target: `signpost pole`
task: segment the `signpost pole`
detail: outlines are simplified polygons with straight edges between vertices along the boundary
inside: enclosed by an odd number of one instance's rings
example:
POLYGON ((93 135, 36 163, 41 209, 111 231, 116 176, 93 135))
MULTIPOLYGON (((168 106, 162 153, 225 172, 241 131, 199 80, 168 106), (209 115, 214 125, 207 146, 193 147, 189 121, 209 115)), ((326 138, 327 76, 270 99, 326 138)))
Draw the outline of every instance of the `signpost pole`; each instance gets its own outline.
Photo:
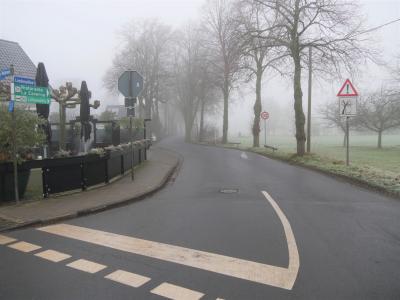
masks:
MULTIPOLYGON (((12 148, 14 179, 14 188, 15 198, 17 205, 19 202, 19 195, 18 176, 17 155, 17 140, 16 133, 17 135, 15 108, 15 101, 14 96, 11 97, 11 101, 14 101, 14 105, 11 114, 12 112, 12 148)), ((11 94, 13 95, 14 93, 14 67, 11 65, 10 69, 11 73, 11 83, 12 81, 11 88, 11 94)))
POLYGON ((129 115, 130 123, 130 128, 129 133, 130 137, 131 159, 131 176, 132 182, 134 179, 134 162, 133 139, 133 122, 132 118, 134 117, 135 113, 135 104, 139 95, 143 88, 143 78, 137 71, 127 70, 121 74, 118 80, 118 89, 125 97, 125 106, 127 109, 127 115, 129 115))
POLYGON ((16 125, 15 106, 12 112, 12 128, 13 152, 13 159, 14 179, 15 198, 17 205, 19 202, 19 196, 18 177, 17 157, 17 148, 16 141, 17 143, 16 132, 16 125))
MULTIPOLYGON (((130 119, 130 139, 131 157, 131 179, 133 182, 134 178, 134 159, 133 140, 133 128, 132 115, 131 111, 129 115, 130 119)), ((131 100, 132 96, 132 72, 129 72, 129 97, 131 100)))
POLYGON ((267 131, 266 124, 267 120, 265 118, 264 120, 264 145, 266 145, 266 140, 267 132, 266 129, 267 131))
POLYGON ((131 157, 131 179, 133 182, 134 178, 134 159, 133 142, 133 132, 132 115, 130 115, 130 139, 131 157))
POLYGON ((350 163, 349 158, 349 120, 350 116, 355 116, 357 113, 357 99, 358 93, 349 79, 346 80, 340 89, 337 95, 339 102, 339 112, 340 116, 346 117, 346 166, 349 166, 350 163))
POLYGON ((346 166, 349 166, 349 118, 351 117, 347 116, 346 119, 346 166))

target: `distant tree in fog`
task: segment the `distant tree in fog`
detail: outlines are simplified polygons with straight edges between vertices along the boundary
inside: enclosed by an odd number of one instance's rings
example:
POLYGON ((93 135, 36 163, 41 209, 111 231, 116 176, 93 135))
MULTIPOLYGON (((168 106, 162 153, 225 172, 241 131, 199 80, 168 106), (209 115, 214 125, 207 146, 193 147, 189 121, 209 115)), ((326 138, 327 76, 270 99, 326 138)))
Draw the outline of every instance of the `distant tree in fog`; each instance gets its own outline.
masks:
POLYGON ((102 121, 109 121, 116 120, 117 118, 117 117, 116 113, 108 110, 106 110, 102 112, 99 116, 99 120, 102 121))
MULTIPOLYGON (((344 134, 343 141, 343 147, 347 146, 346 145, 346 139, 347 135, 346 128, 346 118, 341 116, 339 110, 339 104, 337 99, 333 100, 335 101, 331 101, 320 107, 319 111, 321 115, 322 119, 324 119, 327 126, 331 128, 336 128, 340 129, 343 133, 344 134)), ((357 119, 353 118, 350 118, 349 121, 350 127, 355 128, 353 127, 357 125, 357 119)))
POLYGON ((175 96, 175 101, 176 105, 180 111, 184 120, 185 132, 185 141, 192 141, 192 132, 196 116, 199 112, 200 107, 201 118, 203 118, 206 105, 210 102, 209 98, 213 96, 211 91, 216 87, 211 79, 210 68, 207 58, 208 49, 204 47, 200 29, 195 25, 191 24, 176 34, 174 45, 172 49, 168 80, 175 96))
POLYGON ((223 97, 223 115, 222 138, 222 143, 227 143, 228 139, 229 113, 229 105, 230 95, 235 83, 239 77, 241 50, 240 36, 238 33, 237 23, 233 16, 232 1, 226 0, 208 0, 204 8, 203 22, 204 28, 208 35, 203 44, 210 50, 208 60, 213 63, 213 68, 215 83, 221 90, 223 97))
POLYGON ((380 89, 382 90, 370 94, 363 98, 359 99, 357 117, 358 122, 361 127, 374 132, 378 133, 378 140, 377 147, 382 149, 382 138, 383 132, 400 126, 400 92, 392 90, 388 90, 380 89))
POLYGON ((169 55, 169 49, 173 34, 169 26, 164 25, 156 21, 149 20, 142 23, 128 23, 122 31, 121 34, 123 45, 120 51, 115 55, 112 65, 106 73, 103 79, 104 86, 111 92, 117 92, 117 82, 120 75, 127 70, 137 70, 144 78, 144 88, 138 100, 138 116, 142 118, 152 118, 152 128, 158 137, 161 131, 159 105, 161 101, 166 101, 163 89, 165 86, 165 79, 167 72, 165 68, 167 59, 169 55))

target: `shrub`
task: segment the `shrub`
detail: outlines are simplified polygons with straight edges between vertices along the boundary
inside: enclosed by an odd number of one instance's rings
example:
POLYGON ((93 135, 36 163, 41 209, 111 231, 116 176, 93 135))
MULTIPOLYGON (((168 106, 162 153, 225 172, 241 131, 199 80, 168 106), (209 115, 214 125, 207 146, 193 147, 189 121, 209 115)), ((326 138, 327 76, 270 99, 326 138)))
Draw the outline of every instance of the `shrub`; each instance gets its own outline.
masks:
MULTIPOLYGON (((39 129, 39 125, 44 123, 44 121, 38 117, 36 113, 21 108, 15 107, 16 127, 16 135, 17 153, 21 156, 32 148, 43 144, 45 140, 45 135, 43 131, 39 129)), ((0 104, 0 160, 7 161, 11 160, 12 156, 12 113, 8 112, 8 106, 0 104)))

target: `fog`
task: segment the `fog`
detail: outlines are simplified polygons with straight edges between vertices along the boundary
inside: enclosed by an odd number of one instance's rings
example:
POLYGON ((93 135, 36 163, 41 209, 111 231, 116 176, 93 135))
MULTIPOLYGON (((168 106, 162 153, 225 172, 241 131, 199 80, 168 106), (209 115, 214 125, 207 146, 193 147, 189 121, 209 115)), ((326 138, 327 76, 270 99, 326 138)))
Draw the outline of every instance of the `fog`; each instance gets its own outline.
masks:
MULTIPOLYGON (((102 101, 102 110, 108 104, 116 104, 118 97, 108 94, 102 83, 103 77, 121 43, 118 33, 125 24, 136 20, 139 22, 149 18, 157 19, 175 28, 199 17, 203 0, 176 0, 170 1, 152 0, 142 1, 70 0, 66 1, 56 0, 0 0, 0 38, 17 42, 20 44, 34 63, 44 62, 49 76, 51 85, 57 87, 66 81, 71 81, 78 86, 81 80, 86 80, 94 98, 102 101)), ((290 77, 277 76, 266 78, 263 88, 263 110, 273 109, 277 113, 291 110, 293 100, 290 77)), ((254 97, 251 83, 240 87, 240 91, 234 93, 230 112, 230 132, 233 136, 239 132, 250 134, 250 126, 254 97)), ((360 2, 369 28, 377 26, 400 17, 400 1, 365 0, 360 2)), ((400 54, 400 22, 382 28, 375 33, 377 43, 382 52, 384 61, 395 64, 394 57, 400 54)), ((360 75, 352 79, 361 94, 385 84, 391 84, 389 75, 385 68, 370 64, 361 68, 360 75)), ((313 93, 313 110, 316 112, 321 104, 334 98, 340 86, 340 80, 329 83, 319 78, 314 78, 313 93)), ((306 101, 307 81, 305 76, 303 82, 304 104, 306 101)), ((220 126, 222 122, 218 117, 216 125, 220 126)), ((277 116, 270 115, 273 121, 277 116)), ((305 70, 303 76, 307 75, 305 70)))

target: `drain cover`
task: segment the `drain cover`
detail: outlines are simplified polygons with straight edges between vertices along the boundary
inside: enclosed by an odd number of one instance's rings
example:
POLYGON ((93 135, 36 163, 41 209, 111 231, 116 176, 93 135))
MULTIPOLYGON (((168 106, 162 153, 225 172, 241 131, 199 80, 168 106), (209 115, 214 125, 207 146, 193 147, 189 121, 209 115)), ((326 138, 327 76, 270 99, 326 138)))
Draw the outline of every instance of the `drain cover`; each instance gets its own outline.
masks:
POLYGON ((239 191, 239 189, 227 188, 223 188, 225 189, 221 189, 220 192, 223 193, 227 194, 238 193, 239 191))

